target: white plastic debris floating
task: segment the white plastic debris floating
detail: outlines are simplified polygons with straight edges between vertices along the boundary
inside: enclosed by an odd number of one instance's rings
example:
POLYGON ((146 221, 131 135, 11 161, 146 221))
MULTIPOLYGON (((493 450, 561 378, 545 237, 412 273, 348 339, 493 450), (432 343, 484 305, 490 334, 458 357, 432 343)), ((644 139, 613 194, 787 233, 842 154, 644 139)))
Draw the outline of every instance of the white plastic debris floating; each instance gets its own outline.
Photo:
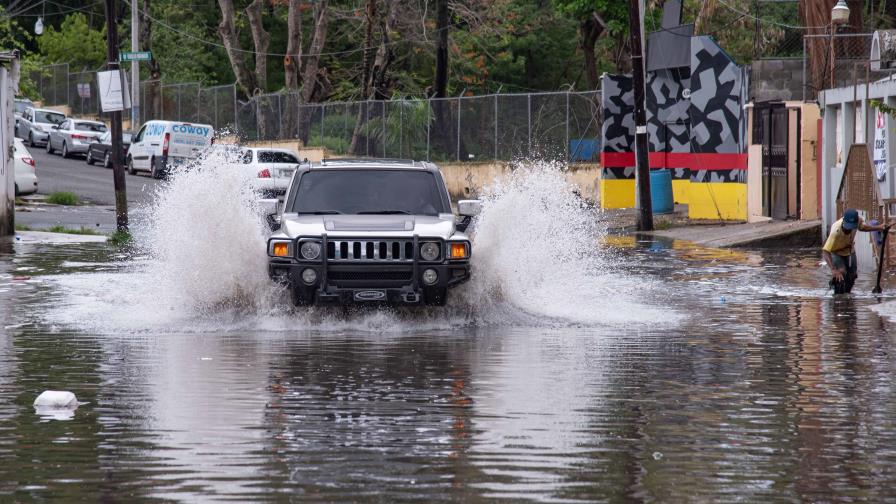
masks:
POLYGON ((50 390, 42 392, 35 400, 34 405, 36 413, 42 417, 57 420, 67 420, 73 418, 74 412, 78 407, 79 403, 74 393, 67 391, 55 391, 50 390))

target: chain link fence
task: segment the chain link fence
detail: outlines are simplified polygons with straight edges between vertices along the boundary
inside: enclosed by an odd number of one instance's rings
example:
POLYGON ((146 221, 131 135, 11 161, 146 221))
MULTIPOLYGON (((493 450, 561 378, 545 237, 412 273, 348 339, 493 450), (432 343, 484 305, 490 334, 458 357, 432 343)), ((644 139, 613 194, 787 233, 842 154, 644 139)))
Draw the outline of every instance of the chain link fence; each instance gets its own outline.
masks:
POLYGON ((240 104, 237 113, 237 130, 243 139, 267 141, 296 138, 311 146, 323 146, 336 155, 425 159, 439 161, 513 160, 523 157, 593 162, 598 154, 600 105, 600 91, 492 95, 435 99, 403 99, 384 101, 336 102, 301 104, 298 95, 282 93, 258 96, 240 104))
MULTIPOLYGON (((599 153, 600 123, 600 92, 558 92, 470 96, 436 99, 407 99, 303 104, 298 92, 260 95, 245 101, 238 100, 236 84, 205 87, 196 82, 171 84, 151 80, 140 82, 139 123, 158 119, 210 124, 219 132, 231 133, 246 141, 301 140, 304 145, 324 147, 334 155, 424 159, 438 161, 510 160, 533 157, 575 161, 595 161, 599 153)), ((102 117, 95 72, 69 73, 68 65, 52 65, 32 75, 46 106, 68 105, 73 115, 102 117)))
POLYGON ((894 73, 893 69, 870 70, 869 62, 873 33, 835 34, 832 44, 831 34, 809 35, 804 36, 803 64, 804 68, 803 75, 804 101, 816 99, 819 91, 832 87, 842 87, 871 82, 889 77, 894 73))

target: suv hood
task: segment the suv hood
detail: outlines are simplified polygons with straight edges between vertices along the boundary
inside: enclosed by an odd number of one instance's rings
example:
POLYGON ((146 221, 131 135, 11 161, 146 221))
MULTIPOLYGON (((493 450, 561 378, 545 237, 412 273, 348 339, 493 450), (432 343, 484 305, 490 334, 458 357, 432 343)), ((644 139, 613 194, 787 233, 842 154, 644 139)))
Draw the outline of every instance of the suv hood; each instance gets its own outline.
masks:
POLYGON ((281 222, 281 232, 292 238, 303 236, 319 236, 325 233, 330 237, 411 237, 415 235, 448 239, 455 233, 454 215, 448 213, 441 216, 395 215, 301 215, 293 214, 283 214, 281 222))

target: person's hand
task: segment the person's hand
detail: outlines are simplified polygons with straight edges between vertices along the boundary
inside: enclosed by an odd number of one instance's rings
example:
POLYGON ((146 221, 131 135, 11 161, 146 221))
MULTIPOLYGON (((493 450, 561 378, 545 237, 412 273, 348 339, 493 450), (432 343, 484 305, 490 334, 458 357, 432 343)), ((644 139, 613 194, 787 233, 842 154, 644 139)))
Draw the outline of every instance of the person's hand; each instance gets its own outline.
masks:
POLYGON ((844 278, 844 271, 839 269, 834 269, 833 272, 833 279, 837 282, 842 282, 844 278))

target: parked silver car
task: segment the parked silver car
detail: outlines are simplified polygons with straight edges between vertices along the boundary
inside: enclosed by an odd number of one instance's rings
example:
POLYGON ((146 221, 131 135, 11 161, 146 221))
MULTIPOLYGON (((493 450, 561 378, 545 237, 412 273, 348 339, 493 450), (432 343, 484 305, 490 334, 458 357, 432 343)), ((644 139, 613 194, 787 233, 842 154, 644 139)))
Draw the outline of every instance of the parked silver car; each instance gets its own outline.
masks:
POLYGON ((15 136, 27 140, 30 147, 35 147, 39 144, 46 144, 53 126, 61 124, 66 118, 65 114, 52 110, 27 107, 24 111, 16 123, 16 129, 15 136))
MULTIPOLYGON (((450 197, 439 169, 431 163, 396 160, 351 160, 337 159, 301 165, 297 168, 278 217, 271 218, 272 227, 280 225, 268 240, 269 276, 289 289, 294 305, 333 303, 340 304, 378 302, 400 305, 445 305, 450 288, 470 279, 471 242, 465 233, 470 218, 479 212, 478 200, 459 201, 459 214, 465 218, 459 221, 452 212, 450 197)), ((277 200, 262 200, 268 211, 278 208, 277 200)))
POLYGON ((48 154, 58 150, 65 159, 73 154, 86 154, 90 145, 95 142, 108 130, 103 122, 73 119, 69 118, 51 129, 46 147, 48 154))

